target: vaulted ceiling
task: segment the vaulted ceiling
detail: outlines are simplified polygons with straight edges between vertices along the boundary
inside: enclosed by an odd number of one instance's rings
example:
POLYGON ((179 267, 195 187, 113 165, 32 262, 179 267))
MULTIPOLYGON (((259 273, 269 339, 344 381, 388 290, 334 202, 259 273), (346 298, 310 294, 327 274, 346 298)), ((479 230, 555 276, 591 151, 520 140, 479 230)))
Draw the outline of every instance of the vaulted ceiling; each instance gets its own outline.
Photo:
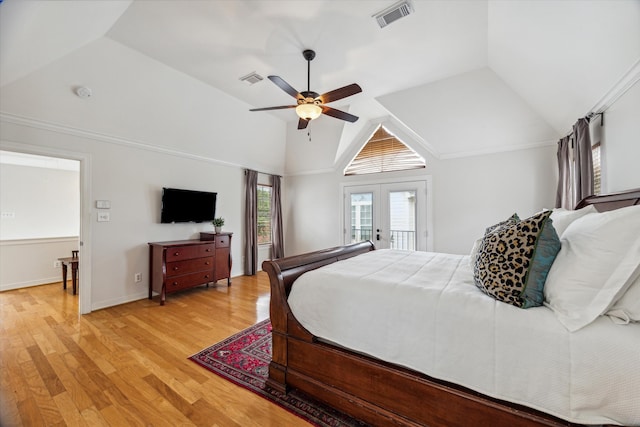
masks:
MULTIPOLYGON (((587 114, 628 73, 640 73, 640 0, 412 0, 413 13, 381 29, 372 16, 395 2, 391 0, 213 0, 40 1, 5 0, 0 6, 0 88, 7 88, 54 62, 70 56, 101 38, 120 44, 228 94, 250 108, 289 104, 294 100, 265 77, 272 74, 280 76, 299 91, 306 90, 307 69, 301 51, 310 48, 318 54, 311 64, 311 90, 321 93, 356 82, 364 91, 331 105, 361 117, 357 123, 344 125, 342 145, 372 121, 389 116, 416 134, 428 150, 441 157, 475 154, 549 144, 568 131, 575 120, 587 114), (252 71, 266 78, 252 86, 238 79, 252 71)), ((275 112, 256 112, 251 114, 271 114, 285 121, 297 120, 292 109, 275 112)), ((314 126, 336 119, 324 116, 314 126)))

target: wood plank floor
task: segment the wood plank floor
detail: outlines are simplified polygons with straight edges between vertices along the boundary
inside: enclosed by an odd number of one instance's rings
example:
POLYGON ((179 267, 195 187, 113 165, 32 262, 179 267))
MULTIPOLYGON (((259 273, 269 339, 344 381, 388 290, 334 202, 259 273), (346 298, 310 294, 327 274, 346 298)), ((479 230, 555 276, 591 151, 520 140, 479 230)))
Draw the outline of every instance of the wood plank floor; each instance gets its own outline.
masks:
POLYGON ((0 426, 138 426, 309 426, 306 422, 262 398, 217 376, 187 359, 192 354, 268 317, 269 301, 269 283, 265 273, 252 277, 236 277, 229 288, 222 281, 215 287, 201 287, 168 296, 166 306, 160 306, 157 297, 152 301, 146 299, 101 310, 82 316, 78 315, 78 299, 58 283, 0 293, 0 426))

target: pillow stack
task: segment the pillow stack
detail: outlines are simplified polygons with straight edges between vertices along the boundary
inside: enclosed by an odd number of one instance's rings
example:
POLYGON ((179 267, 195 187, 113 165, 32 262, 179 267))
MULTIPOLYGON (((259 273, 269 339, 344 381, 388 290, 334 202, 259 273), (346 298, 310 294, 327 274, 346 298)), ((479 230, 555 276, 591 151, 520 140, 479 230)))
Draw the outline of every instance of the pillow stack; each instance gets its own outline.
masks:
POLYGON ((519 222, 515 214, 508 220, 488 228, 486 233, 479 243, 477 253, 472 255, 474 263, 474 282, 486 294, 500 301, 522 308, 528 308, 542 305, 544 301, 544 287, 547 275, 560 249, 560 241, 550 219, 551 211, 545 211, 519 222))
POLYGON ((521 221, 515 214, 505 221, 487 228, 485 236, 477 241, 471 254, 470 261, 474 269, 474 282, 482 291, 496 299, 518 307, 527 308, 544 304, 553 310, 559 321, 570 331, 576 331, 589 324, 602 315, 608 316, 616 323, 640 322, 640 206, 631 206, 611 211, 599 213, 592 205, 576 211, 557 209, 542 212, 521 221))
POLYGON ((553 309, 560 322, 570 331, 575 331, 587 325, 601 315, 606 314, 620 322, 640 321, 640 229, 640 206, 631 206, 607 212, 587 214, 575 220, 568 225, 561 237, 562 248, 549 272, 544 291, 547 306, 553 309))

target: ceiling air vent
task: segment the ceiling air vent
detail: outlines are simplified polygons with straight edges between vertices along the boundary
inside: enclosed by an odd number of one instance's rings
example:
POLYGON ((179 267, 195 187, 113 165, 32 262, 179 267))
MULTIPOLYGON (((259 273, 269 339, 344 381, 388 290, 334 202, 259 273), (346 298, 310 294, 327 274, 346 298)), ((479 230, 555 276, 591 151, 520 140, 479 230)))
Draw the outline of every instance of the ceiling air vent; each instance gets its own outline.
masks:
POLYGON ((373 16, 377 21, 380 27, 383 28, 393 22, 412 13, 413 9, 411 5, 408 0, 402 0, 374 15, 373 16))
POLYGON ((251 85, 259 82, 263 80, 263 77, 256 73, 256 72, 252 72, 240 78, 239 80, 246 82, 251 85))

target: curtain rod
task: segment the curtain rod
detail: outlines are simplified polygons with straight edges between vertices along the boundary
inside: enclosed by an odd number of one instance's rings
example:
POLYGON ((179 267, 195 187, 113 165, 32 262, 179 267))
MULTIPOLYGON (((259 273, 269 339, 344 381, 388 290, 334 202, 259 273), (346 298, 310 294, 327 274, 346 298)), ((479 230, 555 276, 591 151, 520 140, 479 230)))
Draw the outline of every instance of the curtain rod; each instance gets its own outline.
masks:
MULTIPOLYGON (((589 122, 595 117, 599 115, 601 116, 601 120, 600 125, 601 127, 604 126, 604 110, 603 112, 595 113, 592 112, 588 114, 584 117, 589 122)), ((563 139, 573 134, 573 127, 570 131, 559 139, 563 139)))
MULTIPOLYGON (((273 176, 277 176, 281 178, 283 177, 282 175, 269 173, 267 172, 255 171, 260 174, 273 176)), ((248 170, 254 170, 252 169, 247 169, 245 168, 244 172, 245 176, 248 170)))

